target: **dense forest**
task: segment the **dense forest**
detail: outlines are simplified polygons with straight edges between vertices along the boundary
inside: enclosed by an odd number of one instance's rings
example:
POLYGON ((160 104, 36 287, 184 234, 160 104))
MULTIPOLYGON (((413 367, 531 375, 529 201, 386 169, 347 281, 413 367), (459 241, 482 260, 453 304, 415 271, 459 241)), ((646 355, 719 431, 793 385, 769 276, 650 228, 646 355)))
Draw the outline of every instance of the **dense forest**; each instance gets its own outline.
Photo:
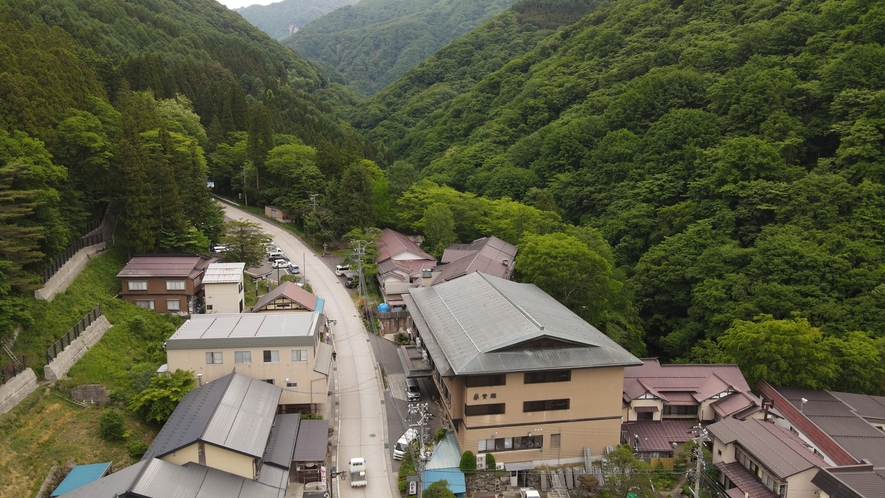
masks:
POLYGON ((310 22, 340 7, 355 4, 359 0, 284 0, 265 5, 252 5, 234 10, 252 24, 266 33, 274 39, 281 40, 288 37, 310 22))
POLYGON ((738 362, 752 383, 760 377, 774 383, 880 393, 885 379, 885 244, 885 163, 885 1, 801 1, 522 0, 443 48, 371 98, 361 102, 345 85, 347 76, 332 76, 210 0, 34 0, 0 8, 0 274, 0 336, 29 321, 23 300, 39 283, 39 271, 108 206, 118 217, 117 236, 133 252, 202 251, 221 234, 221 216, 207 188, 251 206, 280 205, 315 237, 331 241, 354 229, 389 227, 426 236, 425 248, 438 256, 445 245, 493 234, 518 246, 517 279, 534 283, 638 355, 656 355, 665 360, 738 362))
POLYGON ((431 55, 446 44, 467 33, 489 18, 510 6, 515 0, 362 0, 354 5, 341 8, 312 22, 282 42, 306 58, 320 62, 342 77, 347 86, 359 95, 372 95, 397 79, 406 71, 431 55))

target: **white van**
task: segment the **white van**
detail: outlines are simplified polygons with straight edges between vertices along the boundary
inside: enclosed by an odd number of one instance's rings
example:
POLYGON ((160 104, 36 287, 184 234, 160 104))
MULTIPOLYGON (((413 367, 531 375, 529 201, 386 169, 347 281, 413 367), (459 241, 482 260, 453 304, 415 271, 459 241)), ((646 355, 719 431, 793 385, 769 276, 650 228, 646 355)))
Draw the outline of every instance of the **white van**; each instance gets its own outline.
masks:
POLYGON ((393 452, 393 458, 396 460, 401 460, 406 452, 408 451, 408 448, 412 441, 417 437, 417 433, 415 429, 408 429, 397 441, 394 447, 393 452))

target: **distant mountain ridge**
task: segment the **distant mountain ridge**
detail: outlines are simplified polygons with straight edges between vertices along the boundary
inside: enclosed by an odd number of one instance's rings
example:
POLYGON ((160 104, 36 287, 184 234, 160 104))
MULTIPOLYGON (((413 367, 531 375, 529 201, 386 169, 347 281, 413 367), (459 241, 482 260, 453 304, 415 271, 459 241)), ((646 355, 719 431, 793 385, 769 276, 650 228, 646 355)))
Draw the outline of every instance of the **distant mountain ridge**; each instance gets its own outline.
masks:
POLYGON ((363 0, 357 4, 336 10, 312 22, 282 42, 304 57, 332 66, 348 80, 348 87, 358 94, 372 95, 397 79, 408 70, 429 57, 445 45, 469 32, 493 16, 507 9, 515 0, 363 0))
POLYGON ((288 37, 310 22, 343 6, 356 4, 359 0, 283 0, 269 5, 255 5, 234 9, 238 13, 251 24, 263 31, 276 40, 281 40, 288 37))

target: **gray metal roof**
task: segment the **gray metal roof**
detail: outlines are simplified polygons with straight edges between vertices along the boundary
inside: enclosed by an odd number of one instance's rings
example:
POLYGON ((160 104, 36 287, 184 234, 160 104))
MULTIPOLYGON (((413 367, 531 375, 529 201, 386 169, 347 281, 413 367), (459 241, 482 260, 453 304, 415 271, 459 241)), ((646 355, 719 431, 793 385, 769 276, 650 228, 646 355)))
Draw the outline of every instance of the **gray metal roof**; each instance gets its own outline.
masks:
MULTIPOLYGON (((885 434, 862 418, 853 408, 828 391, 799 388, 788 388, 780 387, 775 389, 797 409, 801 409, 801 414, 816 425, 825 434, 834 441, 858 461, 865 459, 877 466, 885 466, 885 434), (800 401, 804 398, 808 401, 804 404, 800 401)), ((857 400, 843 394, 848 400, 857 400)))
POLYGON ((198 441, 202 441, 237 452, 256 457, 263 455, 282 390, 278 387, 234 372, 204 385, 198 389, 187 394, 173 413, 154 440, 143 458, 161 457, 198 441))
POLYGON ((331 371, 332 355, 332 347, 327 343, 321 342, 317 344, 315 355, 314 371, 329 376, 331 371))
POLYGON ((779 478, 783 479, 812 468, 823 468, 828 466, 824 461, 808 450, 800 439, 787 430, 773 424, 754 419, 744 421, 728 418, 706 427, 710 433, 724 443, 736 443, 745 449, 764 466, 779 478))
POLYGON ((242 347, 313 345, 317 331, 321 321, 321 314, 314 312, 291 313, 287 312, 267 313, 238 313, 194 315, 179 328, 166 343, 166 350, 242 347))
POLYGON ((534 285, 517 283, 477 272, 439 285, 410 289, 406 302, 422 338, 444 375, 462 375, 539 370, 554 368, 583 368, 638 365, 643 363, 605 335, 534 285), (540 340, 561 343, 560 347, 529 347, 525 345, 540 340))
POLYGON ((885 468, 875 468, 871 465, 865 464, 863 465, 847 466, 823 469, 812 479, 812 483, 829 496, 835 498, 881 498, 885 489, 885 468))
POLYGON ((265 464, 270 464, 282 468, 289 469, 291 465, 294 450, 301 420, 300 414, 282 414, 278 415, 269 437, 264 458, 265 464))
POLYGON ((431 459, 426 465, 426 470, 454 468, 460 468, 461 451, 456 438, 454 432, 448 431, 445 436, 434 449, 431 459))
POLYGON ((115 498, 122 495, 157 498, 284 498, 286 490, 285 485, 281 486, 268 485, 222 471, 194 463, 190 463, 180 466, 157 459, 148 459, 66 494, 61 495, 66 498, 115 498))
POLYGON ((245 270, 245 263, 213 263, 208 266, 201 281, 205 284, 230 283, 240 283, 243 279, 243 273, 245 270))
POLYGON ((292 461, 299 462, 311 462, 324 461, 325 459, 328 438, 329 422, 324 420, 302 420, 299 429, 292 461))

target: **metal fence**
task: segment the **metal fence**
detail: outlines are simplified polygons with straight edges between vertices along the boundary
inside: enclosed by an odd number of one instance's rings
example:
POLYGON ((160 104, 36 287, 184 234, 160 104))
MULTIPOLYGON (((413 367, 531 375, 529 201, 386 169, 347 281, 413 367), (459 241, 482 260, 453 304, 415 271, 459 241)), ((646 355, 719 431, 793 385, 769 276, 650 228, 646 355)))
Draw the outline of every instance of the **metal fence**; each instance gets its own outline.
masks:
POLYGON ((102 315, 100 304, 92 310, 73 327, 69 330, 46 351, 46 363, 49 364, 68 346, 96 320, 102 315))
POLYGON ((82 236, 62 254, 47 266, 42 273, 43 282, 44 284, 62 268, 64 264, 68 261, 80 250, 87 247, 104 242, 104 233, 100 232, 95 234, 82 236))
POLYGON ((26 369, 26 359, 23 354, 19 359, 1 367, 0 368, 0 385, 4 384, 26 369))

